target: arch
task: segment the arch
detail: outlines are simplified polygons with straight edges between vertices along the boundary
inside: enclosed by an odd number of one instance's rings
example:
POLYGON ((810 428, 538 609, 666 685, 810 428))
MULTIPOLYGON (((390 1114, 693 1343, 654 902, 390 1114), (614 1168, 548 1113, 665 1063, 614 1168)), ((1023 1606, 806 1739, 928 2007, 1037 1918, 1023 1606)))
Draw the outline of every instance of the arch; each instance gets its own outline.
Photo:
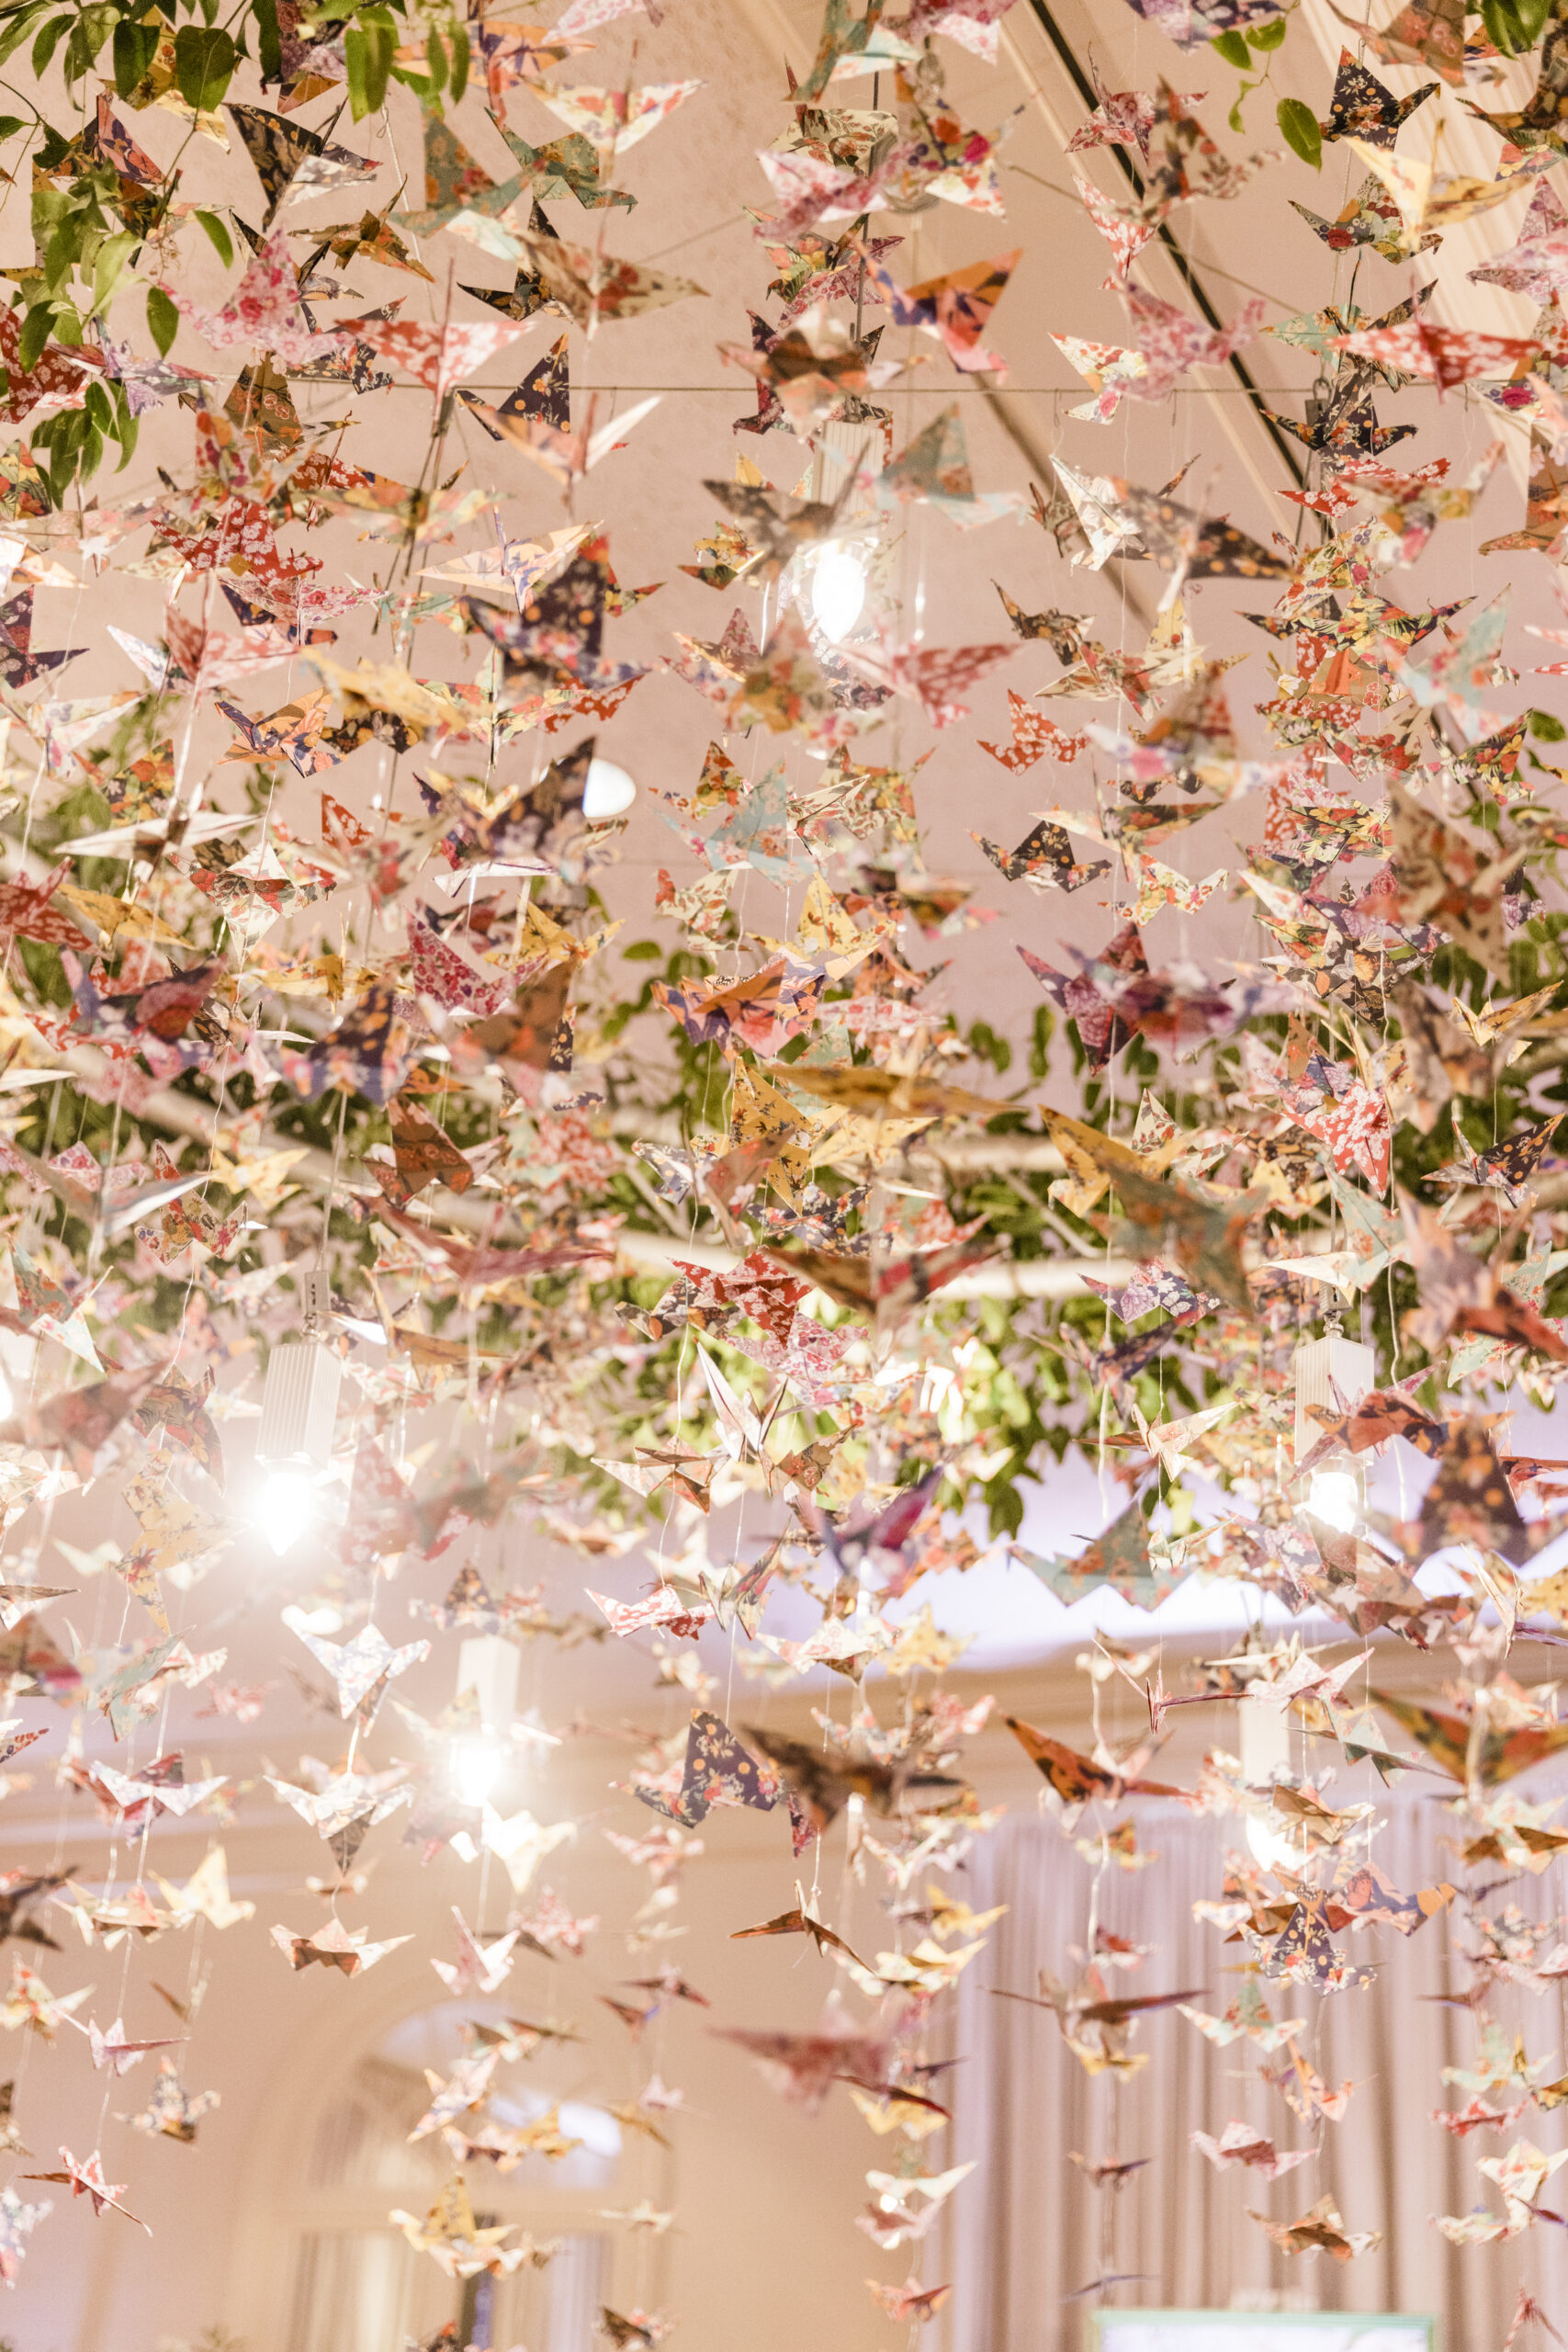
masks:
POLYGON ((673 2152, 623 2128, 604 2105, 603 2055, 591 2038, 546 2045, 529 2060, 497 2070, 492 2112, 503 2123, 531 2121, 559 2099, 562 2133, 582 2144, 556 2166, 531 2156, 505 2174, 481 2159, 459 2166, 436 2132, 411 2144, 406 2134, 428 2104, 425 2065, 443 2075, 462 2048, 458 2027, 465 2018, 494 2024, 527 2007, 526 2000, 431 1998, 430 1981, 407 1969, 355 1984, 352 2006, 322 2000, 276 2057, 270 2093, 256 2115, 233 2252, 231 2321, 255 2352, 389 2352, 450 2322, 487 2317, 494 2346, 527 2345, 530 2352, 587 2352, 599 2302, 657 2302, 665 2264, 664 2242, 625 2232, 605 2216, 646 2198, 663 2209, 673 2203, 673 2152), (460 2167, 476 2212, 542 2241, 561 2240, 563 2249, 540 2268, 528 2266, 476 2298, 412 2247, 387 2218, 394 2206, 421 2215, 460 2167))

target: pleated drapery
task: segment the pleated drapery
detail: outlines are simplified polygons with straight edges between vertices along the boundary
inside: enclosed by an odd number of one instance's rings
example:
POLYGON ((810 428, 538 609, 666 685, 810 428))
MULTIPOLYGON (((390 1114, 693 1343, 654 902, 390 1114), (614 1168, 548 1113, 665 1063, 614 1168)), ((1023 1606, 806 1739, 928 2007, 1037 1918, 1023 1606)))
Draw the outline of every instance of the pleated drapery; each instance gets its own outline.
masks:
MULTIPOLYGON (((954 2284, 944 2317, 948 2352, 1077 2352, 1091 2301, 1063 2300, 1109 2269, 1144 2275, 1106 2293, 1117 2305, 1400 2311, 1438 2315, 1448 2352, 1499 2352, 1522 2282, 1568 2334, 1568 2229, 1545 2222, 1505 2245, 1450 2247, 1431 2217, 1503 2204, 1475 2165, 1525 2135, 1548 2153, 1564 2144, 1563 2117, 1527 2108, 1513 2126, 1457 2139, 1429 2120, 1434 2108, 1461 2109, 1472 2094, 1440 2081, 1444 2065, 1471 2065, 1479 2036, 1472 2012, 1429 1997, 1468 1991, 1472 1973, 1453 1948, 1453 1914, 1429 1922, 1410 1939, 1380 1927, 1340 1939, 1353 1960, 1382 1963, 1372 1987, 1323 1997, 1296 1985, 1263 1984, 1273 2017, 1304 2016, 1300 2045, 1328 2084, 1358 2083, 1344 2120, 1310 2130, 1258 2076, 1264 2054, 1246 2039, 1218 2050, 1173 2008, 1145 2019, 1133 2043, 1151 2063, 1132 2079, 1089 2078, 1063 2040, 1052 2012, 996 1996, 996 1988, 1034 1993, 1039 1970, 1075 1979, 1089 1919, 1091 1872, 1053 1820, 1022 1815, 1005 1821, 973 1854, 962 1893, 976 1909, 1008 1904, 984 1952, 960 1980, 951 2163, 976 2159, 977 2169, 957 2190, 925 2272, 954 2284), (1246 2211, 1292 2220, 1328 2192, 1350 2231, 1382 2231, 1381 2247, 1348 2263, 1281 2254, 1246 2211), (1188 2143, 1195 2128, 1218 2135, 1232 2117, 1258 2125, 1282 2149, 1320 2143, 1317 2156, 1272 2183, 1240 2166, 1221 2175, 1188 2143), (1075 2149, 1089 2160, 1148 2158, 1118 2195, 1113 2235, 1102 2236, 1102 2197, 1069 2158, 1075 2149)), ((1109 1930, 1159 1949, 1111 1985, 1135 1994, 1204 1987, 1192 2006, 1217 2015, 1237 1991, 1248 1951, 1192 1917, 1193 1899, 1219 1895, 1225 1851, 1240 1841, 1235 1818, 1195 1817, 1168 1804, 1134 1804, 1138 1845, 1160 1855, 1147 1871, 1102 1874, 1098 1916, 1109 1930)), ((1405 1794, 1405 1785, 1386 1793, 1372 1858, 1402 1890, 1460 1878, 1450 1815, 1428 1794, 1405 1794)), ((1549 2064, 1540 2080, 1568 2071, 1561 1993, 1502 1984, 1488 1994, 1488 2010, 1549 2064)), ((1518 1879, 1488 1899, 1495 1918, 1508 1903, 1542 1920, 1559 1908, 1557 1865, 1540 1880, 1518 1879)), ((1568 2192, 1549 2182, 1540 2202, 1568 2213, 1568 2192)))

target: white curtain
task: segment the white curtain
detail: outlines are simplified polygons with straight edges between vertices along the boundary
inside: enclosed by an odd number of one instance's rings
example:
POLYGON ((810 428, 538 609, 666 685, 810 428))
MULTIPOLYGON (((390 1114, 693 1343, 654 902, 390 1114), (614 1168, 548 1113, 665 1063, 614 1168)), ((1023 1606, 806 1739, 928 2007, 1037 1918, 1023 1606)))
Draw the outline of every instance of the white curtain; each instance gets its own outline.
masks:
POLYGON ((606 2295, 607 2242, 601 2234, 579 2233, 567 2237, 545 2275, 549 2286, 547 2327, 541 2352, 591 2352, 598 2330, 599 2310, 606 2295))
MULTIPOLYGON (((307 2232, 299 2242, 292 2303, 291 2352, 400 2352, 460 2315, 464 2290, 391 2230, 307 2232)), ((606 2295, 608 2243, 603 2233, 566 2233, 558 2253, 542 2271, 529 2267, 492 2282, 489 2342, 496 2352, 593 2352, 600 2307, 606 2295)))
MULTIPOLYGON (((1549 2153, 1564 2143, 1564 2116, 1528 2108, 1514 2126, 1458 2140, 1429 2120, 1433 2109, 1464 2107, 1472 2093, 1441 2083, 1442 2066, 1471 2064, 1479 2035, 1471 2012, 1431 1998, 1468 1991, 1472 1973, 1451 1947, 1457 1914, 1429 1921, 1410 1939, 1380 1927, 1339 1939, 1354 1961, 1383 1963, 1373 1987, 1328 1996, 1260 1980, 1274 2018, 1306 2017, 1300 2045, 1328 2083, 1358 2082, 1344 2120, 1320 2124, 1318 2156, 1271 2184, 1240 2166, 1220 2175, 1188 2143, 1194 2128, 1217 2135, 1233 2116, 1258 2125, 1283 2149, 1312 2145, 1314 2134, 1258 2076, 1262 2053, 1246 2039, 1219 2051, 1173 2009, 1152 2014, 1132 2043, 1152 2061, 1130 2081, 1088 2077, 1060 2035, 1052 2012, 994 1996, 994 1987, 1032 1994, 1039 1969, 1073 1978, 1088 1923, 1091 1873, 1053 1820, 1021 1815, 979 1843, 961 1891, 976 1909, 1007 1903, 986 1951, 960 1980, 952 2162, 978 2161, 952 2200, 942 2270, 928 2261, 927 2282, 953 2281, 946 2319, 949 2352, 1077 2352, 1087 2303, 1063 2300, 1107 2269, 1144 2275, 1106 2296, 1120 2305, 1432 2312, 1457 2352, 1498 2352, 1522 2282, 1568 2335, 1568 2229, 1545 2222, 1503 2246, 1450 2247, 1431 2218, 1502 2201, 1474 2165, 1525 2135, 1549 2153), (1280 2254, 1246 2211, 1292 2220, 1328 2192, 1350 2231, 1382 2230, 1382 2245, 1349 2263, 1280 2254), (1116 2199, 1114 2233, 1102 2238, 1103 2199, 1068 2156, 1075 2149, 1090 2160, 1149 2158, 1116 2199)), ((1161 1858, 1145 1871, 1109 1871, 1100 1883, 1100 1919, 1115 1933, 1157 1948, 1134 1973, 1114 1973, 1111 1988, 1136 1994, 1205 1987, 1192 2006, 1217 2015, 1235 1994, 1249 1949, 1192 1917, 1193 1899, 1220 1894, 1224 1850, 1240 1838, 1235 1818, 1191 1817, 1171 1804, 1134 1804, 1138 1843, 1161 1858)), ((1373 1859, 1402 1890, 1464 1876, 1446 1840, 1455 1826, 1438 1801, 1401 1789, 1386 1792, 1373 1859)), ((1525 2036, 1529 2057, 1552 2059, 1540 2080, 1568 2071, 1560 1996, 1499 1984, 1487 1996, 1491 2014, 1525 2036)), ((1489 1896, 1492 1917, 1511 1902, 1535 1920, 1558 1909, 1556 1868, 1489 1896)), ((1568 2167, 1540 2201, 1568 2214, 1568 2167)))
POLYGON ((400 2352, 405 2340, 427 2335, 456 2313, 457 2291, 430 2263, 415 2268, 416 2259, 407 2244, 393 2232, 367 2230, 310 2232, 299 2239, 296 2263, 290 2336, 291 2352, 400 2352))

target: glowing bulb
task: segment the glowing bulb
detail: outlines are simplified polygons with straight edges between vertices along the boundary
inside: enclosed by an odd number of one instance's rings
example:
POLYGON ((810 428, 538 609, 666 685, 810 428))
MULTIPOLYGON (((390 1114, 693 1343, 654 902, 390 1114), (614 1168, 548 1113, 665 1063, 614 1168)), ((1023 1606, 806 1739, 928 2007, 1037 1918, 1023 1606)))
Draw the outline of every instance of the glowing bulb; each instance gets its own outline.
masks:
POLYGON ((302 1635, 319 1635, 330 1637, 341 1629, 344 1622, 342 1612, 331 1603, 321 1603, 310 1610, 295 1605, 287 1606, 281 1612, 282 1622, 291 1630, 302 1635))
POLYGON ((1267 1870, 1276 1870, 1283 1864, 1294 1864, 1301 1860, 1286 1837, 1271 1826, 1266 1818, 1249 1813, 1246 1821, 1246 1837, 1252 1854, 1261 1867, 1267 1870))
POLYGON ((844 547, 830 543, 823 548, 812 572, 811 590, 814 617, 827 638, 833 643, 840 642, 856 625, 865 603, 868 582, 865 564, 844 547))
POLYGON ((503 1759, 496 1741, 482 1733, 464 1736, 454 1742, 452 1760, 453 1778, 460 1800, 467 1805, 482 1806, 488 1800, 500 1776, 503 1759))
POLYGON ((256 1519, 276 1554, 280 1557, 297 1542, 315 1516, 315 1498, 311 1476, 303 1469, 281 1464, 269 1470, 257 1505, 256 1519))
POLYGON ((1359 1505, 1358 1482, 1353 1472, 1329 1469, 1314 1473, 1312 1478, 1307 1507, 1312 1514, 1337 1531, 1348 1532, 1354 1527, 1359 1505))
POLYGON ((584 818, 591 823, 602 823, 622 814, 634 801, 637 787, 633 779, 626 770, 605 759, 595 757, 589 763, 582 805, 584 818))

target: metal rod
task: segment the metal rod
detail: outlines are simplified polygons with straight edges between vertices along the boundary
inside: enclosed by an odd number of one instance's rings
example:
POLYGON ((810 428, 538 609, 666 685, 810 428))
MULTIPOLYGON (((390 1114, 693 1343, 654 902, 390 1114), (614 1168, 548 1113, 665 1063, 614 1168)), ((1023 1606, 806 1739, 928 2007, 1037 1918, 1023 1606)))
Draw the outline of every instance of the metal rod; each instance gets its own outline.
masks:
MULTIPOLYGON (((1307 475, 1292 444, 1268 413, 1263 392, 1243 361, 1234 353, 1225 364, 1241 392, 1251 401, 1297 489, 1307 487, 1307 475)), ((1029 5, 1082 102, 1092 111, 1099 102, 1097 94, 1046 0, 1029 0, 1029 5)), ((1161 222, 1156 232, 1201 315, 1213 331, 1222 331, 1224 323, 1187 256, 1167 223, 1161 222)), ((1122 146, 1113 145, 1110 151, 1128 184, 1141 201, 1146 192, 1142 175, 1122 146)))

